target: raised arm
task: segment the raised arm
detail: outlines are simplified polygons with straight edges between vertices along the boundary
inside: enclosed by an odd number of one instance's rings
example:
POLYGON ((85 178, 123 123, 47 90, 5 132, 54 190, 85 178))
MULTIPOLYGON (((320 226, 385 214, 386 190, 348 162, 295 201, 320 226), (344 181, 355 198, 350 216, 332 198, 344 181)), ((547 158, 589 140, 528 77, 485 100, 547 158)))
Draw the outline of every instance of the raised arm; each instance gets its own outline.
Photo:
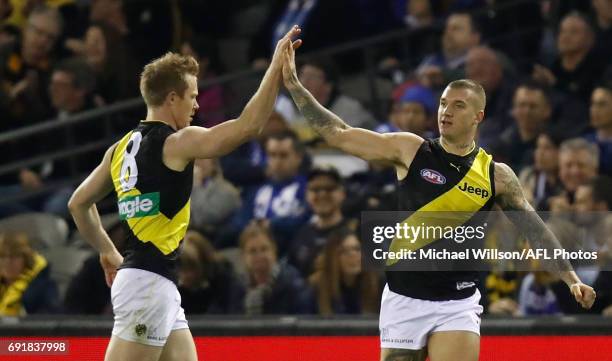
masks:
POLYGON ((108 235, 102 226, 98 212, 95 203, 102 199, 111 192, 113 188, 113 184, 110 173, 110 168, 111 158, 115 145, 112 145, 106 152, 102 161, 98 166, 79 186, 73 194, 68 202, 68 206, 77 227, 82 235, 100 254, 100 260, 104 270, 107 284, 110 287, 123 258, 119 253, 108 235))
POLYGON ((238 118, 229 120, 209 129, 198 127, 186 127, 166 139, 164 153, 166 157, 188 160, 199 158, 215 158, 227 154, 249 139, 259 134, 270 117, 278 94, 281 80, 281 70, 282 66, 281 49, 288 47, 300 47, 301 40, 293 41, 291 39, 300 33, 299 27, 294 26, 277 44, 272 60, 256 92, 249 101, 238 118))
MULTIPOLYGON (((530 242, 534 246, 551 250, 562 248, 560 243, 526 199, 517 176, 509 166, 503 163, 495 163, 495 179, 496 201, 510 219, 530 242)), ((550 270, 559 272, 561 279, 567 284, 575 298, 584 308, 590 308, 595 300, 595 291, 589 286, 582 283, 567 260, 552 260, 544 263, 550 270)))
POLYGON ((283 69, 283 79, 285 86, 291 95, 296 105, 310 125, 328 144, 345 152, 370 161, 381 161, 403 167, 408 167, 422 142, 422 138, 409 132, 381 134, 364 129, 351 127, 336 115, 322 106, 300 82, 298 78, 295 63, 295 50, 287 47, 284 54, 283 69))

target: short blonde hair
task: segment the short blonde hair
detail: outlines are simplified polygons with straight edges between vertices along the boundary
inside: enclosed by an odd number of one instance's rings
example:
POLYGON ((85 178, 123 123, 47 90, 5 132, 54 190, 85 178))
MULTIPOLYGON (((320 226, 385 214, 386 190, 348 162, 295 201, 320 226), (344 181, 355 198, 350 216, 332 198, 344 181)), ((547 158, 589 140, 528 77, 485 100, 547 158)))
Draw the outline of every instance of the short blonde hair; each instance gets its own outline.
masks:
POLYGON ((484 88, 478 83, 470 79, 461 79, 450 82, 447 87, 451 89, 467 89, 471 91, 476 95, 479 102, 480 110, 484 110, 486 105, 486 96, 484 88))
POLYGON ((196 60, 190 56, 184 56, 176 53, 168 52, 163 56, 151 62, 145 66, 140 78, 140 90, 146 104, 151 107, 157 107, 162 105, 167 95, 173 91, 182 97, 188 86, 186 79, 186 75, 193 75, 197 77, 199 72, 199 66, 196 60))

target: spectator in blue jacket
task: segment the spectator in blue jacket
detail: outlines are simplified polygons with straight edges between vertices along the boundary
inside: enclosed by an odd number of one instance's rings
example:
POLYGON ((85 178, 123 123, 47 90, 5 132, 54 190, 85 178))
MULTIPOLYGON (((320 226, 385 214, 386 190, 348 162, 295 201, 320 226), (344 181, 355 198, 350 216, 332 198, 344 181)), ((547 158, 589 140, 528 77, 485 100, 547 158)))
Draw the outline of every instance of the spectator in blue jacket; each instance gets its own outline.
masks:
POLYGON ((305 199, 306 177, 299 169, 303 159, 304 149, 294 133, 290 132, 283 132, 269 137, 265 144, 267 161, 266 168, 266 181, 261 185, 245 189, 243 195, 243 206, 234 220, 232 228, 234 234, 242 230, 251 219, 264 219, 268 221, 275 238, 278 242, 279 256, 286 252, 287 244, 297 229, 309 219, 309 212, 307 208, 305 199))

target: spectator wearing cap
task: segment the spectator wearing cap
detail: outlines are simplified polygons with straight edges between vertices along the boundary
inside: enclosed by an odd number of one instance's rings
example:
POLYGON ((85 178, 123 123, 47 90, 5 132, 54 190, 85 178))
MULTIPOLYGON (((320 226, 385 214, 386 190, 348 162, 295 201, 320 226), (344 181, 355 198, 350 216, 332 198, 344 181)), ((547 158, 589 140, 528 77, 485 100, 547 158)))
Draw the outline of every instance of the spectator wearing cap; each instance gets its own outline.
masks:
POLYGON ((559 193, 562 189, 558 174, 559 170, 559 158, 558 153, 561 142, 561 138, 554 132, 547 131, 538 136, 533 156, 534 160, 533 164, 523 169, 519 176, 525 194, 527 198, 536 210, 543 211, 548 211, 548 198, 559 193))
POLYGON ((589 141, 596 144, 599 148, 600 154, 599 172, 612 177, 612 81, 608 82, 597 86, 594 90, 591 97, 590 114, 590 123, 594 131, 584 137, 589 141))
POLYGON ((331 233, 339 229, 348 228, 353 222, 345 217, 342 211, 342 206, 346 196, 342 179, 337 170, 332 167, 316 167, 310 171, 307 178, 306 199, 308 205, 313 214, 309 221, 299 229, 291 243, 289 255, 289 262, 299 270, 304 278, 309 276, 313 271, 316 256, 326 244, 331 233))
POLYGON ((436 111, 435 99, 432 91, 428 88, 417 84, 406 89, 399 99, 393 103, 389 117, 389 121, 378 126, 375 130, 380 133, 403 132, 411 132, 425 138, 433 136, 431 130, 432 117, 436 111))
MULTIPOLYGON (((337 86, 337 75, 336 70, 332 63, 326 61, 316 60, 309 60, 300 67, 299 74, 300 80, 304 86, 315 98, 318 102, 343 119, 346 119, 347 124, 353 127, 357 127, 369 129, 374 129, 376 122, 372 114, 357 100, 340 92, 337 86)), ((287 121, 291 128, 297 132, 301 139, 306 141, 311 140, 317 137, 313 130, 308 126, 303 116, 297 109, 292 100, 285 96, 280 96, 276 105, 276 111, 280 113, 287 121)))

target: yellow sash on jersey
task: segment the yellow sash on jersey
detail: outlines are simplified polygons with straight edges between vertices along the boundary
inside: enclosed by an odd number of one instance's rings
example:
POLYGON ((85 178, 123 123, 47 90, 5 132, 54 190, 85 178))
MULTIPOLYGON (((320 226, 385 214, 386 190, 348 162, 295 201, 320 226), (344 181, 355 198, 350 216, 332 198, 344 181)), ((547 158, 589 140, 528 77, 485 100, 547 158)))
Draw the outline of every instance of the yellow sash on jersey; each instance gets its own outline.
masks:
MULTIPOLYGON (((186 232, 189 223, 190 207, 190 199, 177 214, 171 220, 161 212, 153 215, 131 218, 126 220, 134 235, 141 241, 145 243, 150 242, 166 256, 177 249, 186 232)), ((129 132, 118 143, 112 157, 111 164, 111 175, 116 193, 119 200, 129 197, 142 195, 140 190, 135 187, 126 192, 123 191, 121 184, 121 169, 125 152, 131 136, 133 132, 129 132)))
MULTIPOLYGON (((419 226, 424 227, 435 227, 435 229, 450 227, 454 228, 467 222, 477 212, 483 207, 492 196, 492 189, 489 172, 492 156, 480 149, 473 162, 472 166, 461 180, 449 190, 423 206, 402 222, 402 228, 405 224, 411 228, 419 226), (489 194, 485 197, 480 194, 466 192, 458 188, 465 183, 485 191, 489 194)), ((399 238, 393 240, 389 249, 390 252, 398 252, 402 250, 413 251, 422 248, 439 239, 439 232, 426 232, 416 240, 399 238)), ((386 265, 390 266, 396 263, 399 259, 388 259, 386 265)))

